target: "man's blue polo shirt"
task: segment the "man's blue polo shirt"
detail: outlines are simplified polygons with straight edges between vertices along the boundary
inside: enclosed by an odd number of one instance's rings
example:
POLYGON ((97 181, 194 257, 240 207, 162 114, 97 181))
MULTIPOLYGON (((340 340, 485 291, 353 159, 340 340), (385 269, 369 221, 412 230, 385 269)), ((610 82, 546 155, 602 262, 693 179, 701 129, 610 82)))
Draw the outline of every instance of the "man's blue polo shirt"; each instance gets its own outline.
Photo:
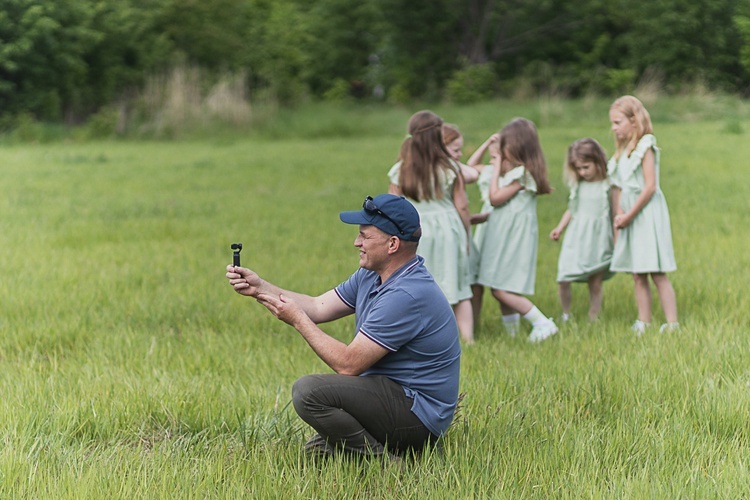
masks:
POLYGON ((417 256, 382 283, 377 273, 361 268, 335 289, 341 300, 356 312, 356 334, 362 334, 390 351, 362 375, 383 375, 402 385, 407 396, 414 399, 412 411, 434 435, 440 436, 447 430, 453 418, 457 402, 459 381, 460 349, 458 330, 454 314, 446 298, 424 265, 424 258, 417 256))

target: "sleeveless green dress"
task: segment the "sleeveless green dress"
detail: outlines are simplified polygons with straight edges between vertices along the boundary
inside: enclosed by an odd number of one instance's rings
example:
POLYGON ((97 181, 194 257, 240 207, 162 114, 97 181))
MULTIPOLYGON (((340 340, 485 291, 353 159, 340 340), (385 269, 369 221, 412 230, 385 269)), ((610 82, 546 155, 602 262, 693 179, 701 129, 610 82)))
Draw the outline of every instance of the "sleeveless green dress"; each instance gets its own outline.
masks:
POLYGON ((647 149, 653 149, 655 158, 656 191, 649 201, 641 210, 628 227, 620 230, 615 246, 610 270, 617 272, 638 273, 668 273, 677 269, 674 254, 669 213, 666 200, 659 186, 660 152, 653 135, 647 134, 641 138, 636 147, 629 156, 622 156, 616 160, 613 156, 607 166, 614 183, 621 188, 620 207, 626 212, 631 208, 645 185, 642 169, 642 159, 647 149))
MULTIPOLYGON (((426 267, 431 273, 451 305, 472 297, 469 267, 469 256, 467 251, 468 239, 467 233, 452 199, 453 186, 458 174, 458 165, 453 165, 455 169, 441 174, 441 187, 443 191, 443 198, 424 201, 418 201, 407 197, 419 213, 422 232, 417 251, 424 259, 426 267)), ((388 174, 391 183, 398 186, 401 161, 392 167, 388 174)))

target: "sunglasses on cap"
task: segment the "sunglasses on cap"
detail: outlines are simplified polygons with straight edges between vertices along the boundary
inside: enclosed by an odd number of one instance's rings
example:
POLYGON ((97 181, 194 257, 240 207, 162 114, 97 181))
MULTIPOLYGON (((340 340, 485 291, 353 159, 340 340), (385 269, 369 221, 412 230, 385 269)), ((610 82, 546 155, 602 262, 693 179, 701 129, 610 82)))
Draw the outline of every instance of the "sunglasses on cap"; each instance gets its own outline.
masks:
POLYGON ((363 203, 363 208, 366 212, 371 213, 377 214, 383 217, 395 225, 400 234, 405 234, 405 233, 399 224, 385 213, 375 204, 373 199, 371 196, 367 196, 363 203))

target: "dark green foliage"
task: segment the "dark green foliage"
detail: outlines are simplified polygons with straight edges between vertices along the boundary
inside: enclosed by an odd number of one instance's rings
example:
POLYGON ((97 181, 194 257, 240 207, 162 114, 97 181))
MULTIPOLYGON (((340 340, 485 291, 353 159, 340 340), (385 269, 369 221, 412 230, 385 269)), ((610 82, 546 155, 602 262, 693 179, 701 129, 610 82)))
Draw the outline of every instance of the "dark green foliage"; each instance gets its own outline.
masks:
POLYGON ((750 89, 750 0, 583 0, 576 2, 563 0, 379 0, 0 0, 0 123, 12 123, 12 117, 23 113, 36 120, 78 123, 106 108, 128 107, 143 91, 150 77, 165 74, 178 65, 206 69, 203 86, 211 86, 228 75, 240 75, 251 102, 294 103, 308 97, 341 100, 377 97, 406 104, 416 98, 470 102, 500 95, 548 92, 574 96, 590 93, 608 95, 633 91, 645 82, 658 85, 659 90, 678 91, 695 84, 716 90, 745 93, 750 89))
POLYGON ((388 69, 391 84, 396 84, 407 91, 409 95, 435 97, 458 63, 460 34, 459 23, 465 2, 461 0, 380 0, 387 27, 383 43, 383 62, 388 69))
POLYGON ((341 82, 348 84, 348 92, 359 98, 370 93, 375 86, 380 83, 377 69, 379 61, 377 50, 384 29, 382 14, 376 2, 353 2, 349 0, 330 0, 325 2, 313 2, 305 16, 309 38, 302 77, 313 93, 319 95, 331 89, 336 93, 341 87, 341 82))
POLYGON ((0 8, 0 114, 27 112, 40 119, 75 121, 113 100, 124 90, 141 84, 147 72, 162 65, 171 51, 169 43, 155 28, 158 3, 135 0, 100 2, 92 0, 59 0, 42 2, 31 0, 1 0, 0 8))
POLYGON ((453 102, 465 104, 489 99, 495 94, 496 80, 496 75, 493 66, 489 63, 468 66, 456 71, 449 80, 446 85, 446 97, 453 102))
POLYGON ((89 4, 75 0, 60 0, 44 2, 29 0, 6 1, 0 2, 0 38, 2 45, 0 52, 0 109, 16 113, 26 111, 45 119, 56 120, 61 118, 67 104, 81 99, 80 86, 85 83, 87 68, 84 56, 87 47, 98 42, 99 35, 90 29, 92 10, 89 4))

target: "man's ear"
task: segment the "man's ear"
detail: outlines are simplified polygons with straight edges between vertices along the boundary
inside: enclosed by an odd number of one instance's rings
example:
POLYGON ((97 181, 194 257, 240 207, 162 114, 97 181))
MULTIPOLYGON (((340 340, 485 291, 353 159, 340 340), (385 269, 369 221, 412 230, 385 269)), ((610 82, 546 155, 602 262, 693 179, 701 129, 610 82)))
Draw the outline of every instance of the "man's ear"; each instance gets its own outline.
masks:
POLYGON ((401 241, 397 236, 390 236, 388 243, 388 250, 389 254, 393 254, 393 253, 397 252, 400 247, 402 242, 401 241))

